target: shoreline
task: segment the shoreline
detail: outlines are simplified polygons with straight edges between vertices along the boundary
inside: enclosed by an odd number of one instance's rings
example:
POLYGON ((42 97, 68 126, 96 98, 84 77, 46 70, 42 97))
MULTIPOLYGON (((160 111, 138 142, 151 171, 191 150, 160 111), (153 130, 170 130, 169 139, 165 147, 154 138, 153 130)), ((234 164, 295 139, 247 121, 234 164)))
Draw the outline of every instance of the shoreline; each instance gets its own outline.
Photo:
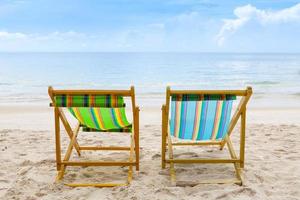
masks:
MULTIPOLYGON (((278 108, 289 108, 293 107, 300 108, 300 92, 291 94, 277 93, 256 93, 254 92, 248 105, 255 108, 259 107, 278 108)), ((35 95, 31 94, 31 95, 26 94, 19 96, 19 94, 11 94, 8 96, 1 96, 0 102, 0 106, 13 106, 17 105, 26 106, 39 105, 37 106, 45 105, 49 105, 50 99, 48 95, 43 95, 39 94, 35 95)), ((165 92, 150 92, 140 93, 136 90, 136 101, 142 105, 149 106, 155 106, 162 105, 165 101, 165 92)))
MULTIPOLYGON (((49 106, 49 102, 45 103, 37 104, 0 104, 0 121, 3 123, 0 123, 0 129, 30 129, 35 128, 41 130, 53 130, 54 119, 53 118, 53 109, 49 106)), ((300 106, 295 106, 289 103, 284 107, 274 106, 275 104, 271 104, 264 106, 264 104, 257 104, 254 99, 251 103, 251 100, 247 109, 247 123, 252 124, 267 124, 276 125, 280 124, 299 125, 300 119, 300 106)), ((137 101, 137 104, 140 108, 140 124, 145 125, 154 125, 161 126, 161 108, 163 99, 158 99, 154 102, 153 99, 148 99, 151 101, 137 101)), ((130 112, 128 112, 129 121, 131 117, 130 112)))

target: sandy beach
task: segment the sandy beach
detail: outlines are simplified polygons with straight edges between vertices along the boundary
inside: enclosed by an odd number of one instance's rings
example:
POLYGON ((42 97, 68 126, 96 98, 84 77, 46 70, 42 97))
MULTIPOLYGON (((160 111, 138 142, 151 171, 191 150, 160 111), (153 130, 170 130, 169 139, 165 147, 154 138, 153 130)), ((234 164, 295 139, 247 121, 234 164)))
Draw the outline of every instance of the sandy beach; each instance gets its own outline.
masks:
POLYGON ((105 0, 100 1, 24 0, 0 0, 0 200, 200 200, 300 200, 300 0, 243 0, 238 1, 196 0, 105 0))
MULTIPOLYGON (((31 105, 3 105, 0 109, 0 160, 1 164, 0 175, 0 199, 198 199, 202 198, 211 199, 300 199, 300 167, 299 129, 300 113, 300 108, 263 108, 250 105, 247 122, 246 157, 246 163, 244 173, 244 186, 230 184, 224 185, 197 185, 193 187, 174 187, 170 185, 168 169, 162 170, 160 164, 161 128, 160 108, 158 104, 154 106, 141 106, 140 127, 141 163, 139 172, 135 171, 133 181, 129 186, 110 188, 72 188, 53 182, 56 174, 55 160, 53 111, 46 104, 37 106, 31 105)), ((81 181, 122 181, 126 179, 126 168, 115 167, 111 168, 104 167, 70 168, 67 171, 64 181, 68 182, 81 181)), ((234 174, 234 168, 230 165, 192 165, 186 166, 176 165, 177 176, 179 181, 196 181, 202 178, 231 178, 234 174)), ((80 133, 79 138, 79 144, 107 144, 111 141, 115 144, 125 144, 129 142, 129 138, 127 134, 112 135, 95 133, 80 133)), ((226 148, 222 153, 217 148, 207 147, 194 149, 190 147, 185 149, 175 148, 175 156, 184 156, 188 158, 206 156, 224 156, 229 155, 226 148)), ((99 159, 109 160, 110 158, 125 159, 128 154, 120 152, 90 153, 84 152, 81 159, 99 159)), ((236 149, 238 149, 238 126, 233 134, 233 139, 236 149)), ((62 135, 62 144, 66 147, 68 140, 63 130, 62 135)), ((73 158, 78 159, 77 155, 73 152, 73 158)))

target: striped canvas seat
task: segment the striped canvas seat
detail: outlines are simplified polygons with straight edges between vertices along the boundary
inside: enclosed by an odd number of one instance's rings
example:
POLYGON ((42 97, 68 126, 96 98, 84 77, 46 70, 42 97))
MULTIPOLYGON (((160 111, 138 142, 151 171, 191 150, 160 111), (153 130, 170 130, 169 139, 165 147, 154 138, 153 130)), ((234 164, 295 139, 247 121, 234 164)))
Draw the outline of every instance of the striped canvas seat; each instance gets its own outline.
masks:
POLYGON ((125 108, 106 108, 86 107, 70 107, 68 108, 72 115, 80 122, 83 127, 83 131, 91 131, 112 132, 131 132, 131 126, 132 126, 128 121, 125 112, 125 108))
POLYGON ((227 132, 231 117, 232 104, 236 97, 236 96, 231 95, 172 95, 171 104, 170 132, 172 136, 182 139, 195 140, 219 140, 223 139, 227 132))
POLYGON ((61 107, 67 107, 73 116, 81 123, 81 127, 83 127, 83 131, 88 132, 94 131, 107 132, 131 132, 132 125, 128 122, 126 117, 124 100, 122 96, 110 95, 56 95, 55 98, 55 105, 61 107))

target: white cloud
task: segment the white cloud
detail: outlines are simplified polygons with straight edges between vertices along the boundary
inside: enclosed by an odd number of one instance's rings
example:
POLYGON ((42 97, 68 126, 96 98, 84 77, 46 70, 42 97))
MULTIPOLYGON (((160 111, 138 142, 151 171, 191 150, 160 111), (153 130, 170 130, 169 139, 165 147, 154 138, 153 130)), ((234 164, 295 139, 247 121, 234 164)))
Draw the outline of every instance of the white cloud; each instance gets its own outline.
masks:
POLYGON ((43 35, 38 34, 32 35, 32 39, 41 40, 70 40, 79 39, 83 39, 87 37, 84 33, 74 32, 76 31, 72 31, 62 32, 57 31, 43 35))
POLYGON ((234 14, 236 17, 236 19, 224 19, 223 25, 216 38, 218 45, 223 45, 224 41, 231 35, 251 21, 254 21, 258 23, 262 26, 265 26, 271 24, 276 24, 287 23, 300 22, 300 3, 292 7, 276 11, 267 10, 259 9, 249 4, 249 5, 238 7, 234 10, 234 14))
POLYGON ((0 30, 0 51, 202 51, 206 52, 211 51, 242 51, 249 52, 278 50, 279 51, 299 51, 299 45, 300 23, 300 3, 292 7, 276 11, 266 10, 259 9, 251 5, 237 7, 234 11, 235 19, 225 19, 223 23, 219 20, 205 17, 198 12, 186 12, 158 21, 134 27, 126 27, 122 29, 114 30, 104 30, 92 33, 88 32, 66 31, 56 31, 45 33, 41 32, 35 33, 15 32, 11 32, 5 29, 0 30), (233 33, 237 33, 230 40, 230 42, 224 43, 233 33), (220 30, 220 23, 222 27, 220 30))
POLYGON ((154 24, 149 24, 148 26, 153 29, 164 29, 165 28, 165 24, 163 23, 152 23, 154 24))
POLYGON ((57 31, 43 34, 39 33, 28 33, 16 32, 0 31, 0 51, 55 51, 74 50, 79 49, 86 46, 86 42, 90 40, 91 36, 86 35, 86 34, 73 31, 61 32, 57 31))
POLYGON ((32 33, 0 31, 0 51, 211 51, 215 44, 212 37, 218 30, 219 26, 208 19, 202 17, 200 13, 196 12, 185 12, 162 20, 134 27, 126 27, 123 29, 119 29, 116 31, 104 30, 100 32, 90 33, 84 33, 73 31, 67 31, 63 32, 59 31, 47 33, 32 33))
POLYGON ((84 38, 85 36, 85 34, 72 31, 64 32, 59 32, 57 31, 45 34, 29 34, 18 32, 14 32, 0 31, 0 40, 61 40, 79 38, 84 38))
POLYGON ((194 11, 195 12, 184 13, 177 16, 173 17, 173 21, 174 20, 180 23, 184 23, 194 21, 195 19, 199 19, 200 17, 199 13, 194 11))
POLYGON ((13 33, 5 31, 0 31, 0 39, 26 39, 27 37, 27 35, 23 33, 15 32, 13 33))

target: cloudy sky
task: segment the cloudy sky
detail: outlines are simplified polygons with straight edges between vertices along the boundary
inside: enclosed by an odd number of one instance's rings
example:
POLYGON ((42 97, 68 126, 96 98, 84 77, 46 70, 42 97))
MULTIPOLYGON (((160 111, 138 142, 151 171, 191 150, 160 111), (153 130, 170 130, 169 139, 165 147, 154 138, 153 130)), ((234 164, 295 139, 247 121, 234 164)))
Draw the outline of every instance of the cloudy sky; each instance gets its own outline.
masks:
POLYGON ((290 0, 255 0, 251 1, 237 0, 215 1, 207 0, 72 0, 0 0, 0 51, 109 51, 126 52, 137 51, 166 52, 170 51, 191 52, 286 52, 291 53, 300 52, 300 1, 290 0))

